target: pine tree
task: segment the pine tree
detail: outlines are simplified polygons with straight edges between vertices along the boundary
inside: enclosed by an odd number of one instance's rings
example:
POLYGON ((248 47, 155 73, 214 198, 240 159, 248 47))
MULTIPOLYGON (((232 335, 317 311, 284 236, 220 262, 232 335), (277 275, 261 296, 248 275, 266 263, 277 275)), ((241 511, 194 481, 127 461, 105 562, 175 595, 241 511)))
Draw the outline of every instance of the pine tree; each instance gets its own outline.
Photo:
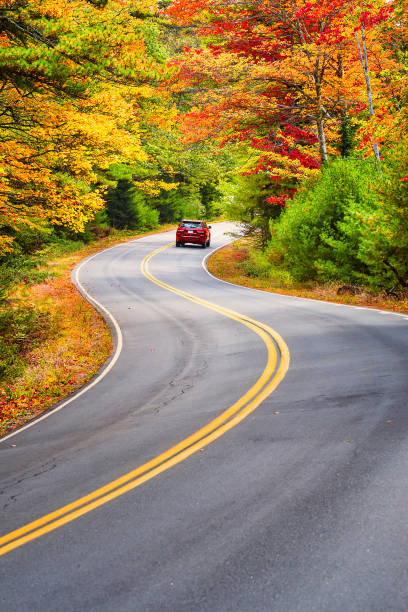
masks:
POLYGON ((135 190, 132 182, 127 179, 119 179, 115 188, 111 188, 106 195, 106 207, 108 218, 113 228, 120 229, 136 229, 138 226, 138 218, 136 204, 135 190))

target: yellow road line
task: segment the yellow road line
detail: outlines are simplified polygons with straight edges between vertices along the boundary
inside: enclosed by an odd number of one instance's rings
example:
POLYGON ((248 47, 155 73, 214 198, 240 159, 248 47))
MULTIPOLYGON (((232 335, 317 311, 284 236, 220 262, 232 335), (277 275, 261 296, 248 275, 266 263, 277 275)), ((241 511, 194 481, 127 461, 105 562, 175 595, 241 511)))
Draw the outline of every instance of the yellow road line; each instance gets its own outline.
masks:
POLYGON ((289 367, 289 350, 285 342, 277 332, 265 324, 182 291, 159 280, 150 273, 148 267, 149 261, 156 255, 175 243, 171 243, 153 252, 144 258, 141 266, 143 275, 153 283, 186 299, 217 312, 246 326, 260 336, 266 346, 268 357, 264 371, 254 385, 236 402, 215 419, 173 447, 132 471, 83 497, 40 518, 0 538, 0 556, 64 525, 146 482, 195 453, 215 440, 234 427, 258 407, 265 398, 277 387, 284 377, 289 367), (280 348, 280 357, 279 364, 276 370, 278 359, 276 345, 280 348))

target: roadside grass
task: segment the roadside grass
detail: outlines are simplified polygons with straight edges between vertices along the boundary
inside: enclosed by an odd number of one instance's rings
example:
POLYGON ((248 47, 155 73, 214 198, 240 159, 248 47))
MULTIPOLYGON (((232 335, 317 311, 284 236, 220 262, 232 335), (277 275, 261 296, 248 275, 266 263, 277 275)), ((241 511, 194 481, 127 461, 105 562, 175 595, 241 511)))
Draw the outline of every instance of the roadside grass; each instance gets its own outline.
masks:
MULTIPOLYGON (((136 233, 128 231, 116 231, 107 237, 79 248, 77 243, 73 252, 69 244, 57 249, 54 244, 43 258, 43 262, 37 268, 35 277, 41 278, 41 282, 16 285, 8 295, 8 299, 0 311, 0 436, 8 433, 35 417, 82 386, 94 376, 112 352, 113 344, 109 329, 103 318, 79 293, 73 285, 70 277, 72 269, 84 258, 113 245, 157 232, 136 233), (18 356, 10 352, 18 343, 18 356), (2 357, 5 365, 2 372, 2 357), (2 316, 5 323, 1 327, 2 316)), ((160 231, 172 230, 175 225, 161 226, 160 231)))
POLYGON ((383 295, 376 295, 366 291, 352 295, 347 294, 341 295, 337 293, 341 285, 337 284, 297 284, 293 282, 289 272, 278 266, 270 263, 266 263, 264 258, 257 253, 251 240, 247 238, 243 238, 236 241, 213 254, 207 261, 208 270, 215 276, 232 283, 260 290, 298 297, 308 298, 345 304, 375 308, 408 314, 408 296, 402 299, 396 299, 383 295))

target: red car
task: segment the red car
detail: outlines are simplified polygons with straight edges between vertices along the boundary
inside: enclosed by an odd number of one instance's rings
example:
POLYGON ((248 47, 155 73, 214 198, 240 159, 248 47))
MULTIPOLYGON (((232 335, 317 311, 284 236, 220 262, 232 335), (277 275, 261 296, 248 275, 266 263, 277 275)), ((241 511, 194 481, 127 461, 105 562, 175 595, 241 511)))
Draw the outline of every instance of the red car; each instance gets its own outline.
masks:
POLYGON ((185 246, 186 243, 199 244, 204 248, 210 246, 211 235, 210 230, 211 226, 209 226, 202 220, 190 220, 184 219, 179 225, 176 232, 176 247, 185 246))

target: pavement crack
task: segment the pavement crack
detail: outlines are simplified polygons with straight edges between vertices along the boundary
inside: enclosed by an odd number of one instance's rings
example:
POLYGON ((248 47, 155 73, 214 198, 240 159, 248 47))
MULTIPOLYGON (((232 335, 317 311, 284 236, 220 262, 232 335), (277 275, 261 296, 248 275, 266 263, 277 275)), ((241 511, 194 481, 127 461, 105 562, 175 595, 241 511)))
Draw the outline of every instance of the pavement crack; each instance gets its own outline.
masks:
MULTIPOLYGON (((0 492, 0 496, 7 495, 7 491, 11 488, 18 486, 27 481, 29 481, 51 471, 57 467, 57 463, 55 459, 48 461, 40 466, 34 471, 30 473, 28 472, 16 480, 14 480, 8 484, 5 485, 0 492)), ((23 493, 21 492, 15 494, 10 496, 4 503, 2 507, 4 510, 13 503, 15 503, 16 499, 23 493)))

